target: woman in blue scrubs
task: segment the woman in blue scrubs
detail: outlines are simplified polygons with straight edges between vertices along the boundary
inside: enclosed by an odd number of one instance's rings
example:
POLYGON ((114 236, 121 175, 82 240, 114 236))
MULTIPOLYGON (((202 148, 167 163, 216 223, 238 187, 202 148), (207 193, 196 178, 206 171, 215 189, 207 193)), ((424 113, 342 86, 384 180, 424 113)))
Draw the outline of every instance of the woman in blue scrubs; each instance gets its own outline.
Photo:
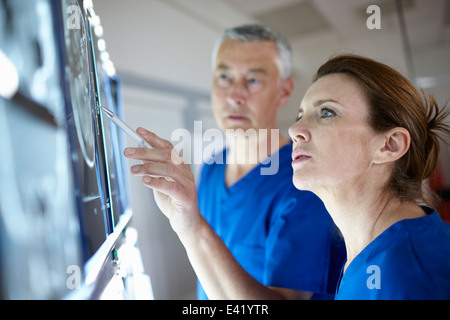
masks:
POLYGON ((433 97, 423 98, 408 80, 390 67, 367 58, 351 55, 334 57, 320 67, 313 83, 302 100, 297 122, 289 130, 293 143, 293 182, 298 189, 312 191, 319 196, 342 233, 346 244, 347 256, 336 295, 336 299, 450 299, 450 228, 445 225, 435 210, 436 201, 424 182, 434 171, 439 155, 439 138, 449 143, 450 128, 444 121, 449 112, 439 108, 433 97))

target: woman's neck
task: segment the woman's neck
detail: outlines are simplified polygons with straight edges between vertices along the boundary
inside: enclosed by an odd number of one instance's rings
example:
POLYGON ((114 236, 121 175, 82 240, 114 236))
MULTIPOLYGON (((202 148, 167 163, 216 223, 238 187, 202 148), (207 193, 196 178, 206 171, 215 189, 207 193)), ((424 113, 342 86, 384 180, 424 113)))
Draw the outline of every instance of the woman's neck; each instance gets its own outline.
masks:
POLYGON ((391 226, 397 222, 406 219, 415 218, 426 215, 423 211, 417 204, 410 202, 403 202, 385 191, 385 187, 381 187, 376 190, 350 190, 348 189, 344 192, 335 192, 320 196, 333 219, 343 235, 346 244, 347 256, 347 261, 344 267, 344 271, 354 258, 369 244, 382 233, 391 226))

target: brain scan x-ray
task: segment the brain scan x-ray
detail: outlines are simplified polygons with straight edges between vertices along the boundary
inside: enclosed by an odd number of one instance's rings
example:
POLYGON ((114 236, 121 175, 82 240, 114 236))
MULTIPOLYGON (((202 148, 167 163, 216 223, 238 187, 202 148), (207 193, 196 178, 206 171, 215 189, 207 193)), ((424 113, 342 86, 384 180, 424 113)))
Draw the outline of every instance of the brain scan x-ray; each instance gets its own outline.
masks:
POLYGON ((68 268, 72 266, 82 266, 82 250, 78 214, 70 158, 68 152, 69 148, 65 124, 65 114, 63 91, 60 85, 61 77, 61 65, 58 52, 58 43, 54 31, 55 22, 53 8, 50 0, 22 1, 13 0, 0 2, 0 49, 16 68, 19 76, 19 86, 16 98, 8 99, 0 98, 0 280, 0 291, 3 298, 12 299, 45 299, 62 298, 69 290, 66 285, 68 268))
POLYGON ((116 240, 121 229, 114 233, 121 216, 127 208, 124 184, 123 158, 119 148, 119 132, 101 114, 100 105, 105 104, 117 113, 119 81, 106 73, 102 64, 102 51, 97 44, 100 39, 91 22, 93 13, 85 7, 85 0, 0 0, 0 66, 7 66, 13 77, 0 72, 1 84, 15 78, 19 84, 7 95, 0 92, 0 299, 57 299, 65 297, 86 278, 93 260, 98 272, 109 255, 112 235, 116 240), (75 16, 77 23, 73 25, 67 23, 75 16))
MULTIPOLYGON (((108 233, 107 218, 107 208, 105 168, 98 111, 96 107, 94 87, 94 78, 91 52, 90 33, 88 23, 84 15, 80 15, 79 28, 64 28, 64 40, 66 64, 66 79, 69 85, 69 124, 74 130, 75 134, 71 138, 75 147, 72 151, 72 158, 78 170, 79 187, 86 227, 88 246, 91 253, 95 252, 104 241, 108 233)), ((62 7, 63 21, 67 21, 72 13, 66 9, 72 6, 83 8, 81 1, 71 0, 64 0, 62 7)))

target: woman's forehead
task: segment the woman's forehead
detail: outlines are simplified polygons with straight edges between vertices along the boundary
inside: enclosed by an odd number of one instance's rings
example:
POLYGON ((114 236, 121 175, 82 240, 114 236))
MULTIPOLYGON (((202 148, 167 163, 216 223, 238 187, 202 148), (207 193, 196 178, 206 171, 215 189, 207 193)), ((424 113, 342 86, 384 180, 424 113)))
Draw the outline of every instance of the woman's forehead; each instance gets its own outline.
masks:
POLYGON ((350 105, 363 103, 367 106, 367 103, 364 92, 358 82, 352 77, 348 75, 339 73, 334 73, 321 77, 310 86, 305 95, 302 101, 301 106, 302 109, 316 106, 321 101, 333 101, 344 106, 348 104, 350 105))

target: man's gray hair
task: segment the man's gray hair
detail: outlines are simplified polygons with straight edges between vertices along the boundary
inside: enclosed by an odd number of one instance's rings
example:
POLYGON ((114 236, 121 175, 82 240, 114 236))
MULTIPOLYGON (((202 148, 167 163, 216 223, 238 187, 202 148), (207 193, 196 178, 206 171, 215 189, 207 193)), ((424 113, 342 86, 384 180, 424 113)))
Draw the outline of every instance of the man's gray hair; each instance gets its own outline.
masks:
POLYGON ((217 54, 220 47, 226 39, 232 39, 244 42, 257 41, 269 41, 274 42, 277 48, 279 59, 278 63, 281 79, 284 80, 288 78, 292 75, 293 67, 292 49, 290 44, 286 38, 279 33, 265 26, 254 24, 252 25, 244 25, 226 29, 217 40, 214 47, 212 55, 212 67, 215 68, 217 54))

